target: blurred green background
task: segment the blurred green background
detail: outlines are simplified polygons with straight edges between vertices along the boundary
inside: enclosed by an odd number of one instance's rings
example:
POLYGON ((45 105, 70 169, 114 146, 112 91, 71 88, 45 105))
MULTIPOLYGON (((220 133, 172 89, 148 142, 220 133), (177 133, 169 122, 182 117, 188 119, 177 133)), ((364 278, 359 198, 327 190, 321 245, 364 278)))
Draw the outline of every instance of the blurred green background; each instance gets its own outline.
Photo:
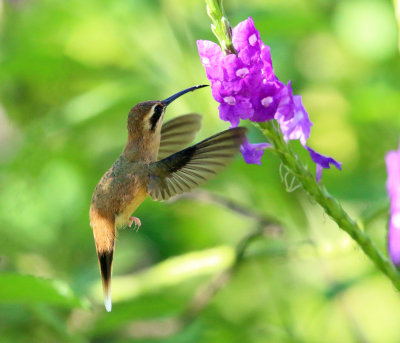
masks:
MULTIPOLYGON (((202 188, 281 222, 285 233, 272 237, 267 235, 251 244, 231 279, 192 322, 177 331, 167 321, 180 314, 200 288, 233 263, 235 245, 256 228, 256 221, 221 206, 186 198, 172 203, 157 203, 147 199, 134 214, 143 220, 140 231, 124 230, 119 233, 115 254, 113 286, 113 312, 106 313, 103 306, 99 273, 88 213, 91 195, 95 185, 119 154, 125 143, 127 113, 136 102, 164 98, 186 87, 207 82, 196 48, 196 39, 214 40, 203 1, 87 0, 0 0, 0 339, 2 343, 37 342, 399 342, 400 298, 391 284, 303 191, 287 192, 279 174, 279 160, 270 152, 264 153, 263 166, 246 165, 240 155, 231 166, 202 188)), ((252 0, 242 1, 226 0, 224 5, 232 26, 252 15, 264 41, 270 46, 276 74, 284 82, 291 80, 296 94, 301 94, 314 125, 309 143, 314 148, 343 162, 343 171, 329 170, 324 172, 324 183, 354 217, 370 218, 366 228, 381 249, 385 251, 387 214, 386 206, 384 154, 398 145, 400 128, 400 66, 394 10, 390 1, 374 0, 252 0)), ((229 126, 218 119, 217 106, 207 88, 184 96, 168 108, 166 119, 188 112, 203 114, 203 125, 198 140, 229 126)), ((259 142, 263 139, 255 128, 250 127, 250 141, 259 142)), ((314 169, 307 156, 299 149, 302 158, 314 169)))

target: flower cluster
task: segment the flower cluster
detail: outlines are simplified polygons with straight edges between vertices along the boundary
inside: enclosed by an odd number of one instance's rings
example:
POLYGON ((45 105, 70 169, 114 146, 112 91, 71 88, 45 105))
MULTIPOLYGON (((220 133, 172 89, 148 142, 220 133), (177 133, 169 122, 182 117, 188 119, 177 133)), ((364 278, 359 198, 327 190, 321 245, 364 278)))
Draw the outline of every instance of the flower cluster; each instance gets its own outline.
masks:
POLYGON ((232 126, 237 126, 240 119, 250 119, 254 121, 265 121, 273 118, 280 102, 281 93, 285 86, 274 74, 270 54, 270 48, 263 44, 251 18, 238 24, 233 30, 232 42, 238 54, 225 55, 217 44, 210 41, 198 41, 197 43, 202 63, 205 68, 207 76, 211 83, 213 95, 216 101, 220 103, 219 110, 221 119, 230 122, 232 126))
MULTIPOLYGON (((275 118, 279 124, 285 140, 298 139, 309 152, 312 159, 317 165, 317 181, 321 178, 322 168, 329 168, 331 163, 341 170, 341 164, 331 158, 317 153, 306 145, 312 125, 307 113, 302 104, 301 96, 293 94, 290 82, 286 85, 279 80, 274 73, 271 59, 270 48, 263 43, 252 19, 248 19, 238 24, 232 31, 232 42, 236 52, 226 55, 221 50, 218 45, 210 41, 198 40, 197 45, 202 64, 205 68, 207 77, 211 83, 213 97, 219 104, 220 118, 225 121, 229 121, 233 127, 238 127, 240 120, 248 119, 254 122, 264 122, 275 118)), ((246 162, 261 164, 260 160, 263 154, 263 150, 269 146, 267 143, 251 144, 247 141, 242 147, 241 151, 246 162)))
POLYGON ((385 157, 388 176, 387 183, 387 189, 390 199, 390 215, 388 237, 388 248, 389 256, 394 265, 400 266, 400 145, 398 151, 390 151, 385 157))

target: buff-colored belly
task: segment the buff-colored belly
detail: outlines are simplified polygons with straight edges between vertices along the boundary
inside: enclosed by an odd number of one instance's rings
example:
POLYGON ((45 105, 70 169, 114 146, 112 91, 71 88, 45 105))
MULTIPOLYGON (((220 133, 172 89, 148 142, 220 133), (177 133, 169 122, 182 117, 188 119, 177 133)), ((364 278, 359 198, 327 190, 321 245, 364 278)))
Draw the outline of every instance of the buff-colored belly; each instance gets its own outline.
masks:
POLYGON ((147 195, 145 189, 143 189, 136 193, 131 202, 127 205, 123 211, 123 212, 116 216, 116 227, 123 227, 128 226, 129 222, 129 218, 131 215, 137 208, 145 199, 147 195))

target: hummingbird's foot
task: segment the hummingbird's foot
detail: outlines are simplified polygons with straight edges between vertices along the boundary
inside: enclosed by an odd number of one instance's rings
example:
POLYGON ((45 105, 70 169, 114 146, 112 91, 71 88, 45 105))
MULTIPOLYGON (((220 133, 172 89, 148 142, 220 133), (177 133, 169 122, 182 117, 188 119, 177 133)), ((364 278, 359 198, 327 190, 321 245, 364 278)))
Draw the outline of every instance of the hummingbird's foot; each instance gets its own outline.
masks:
POLYGON ((139 218, 135 217, 129 217, 129 227, 131 227, 133 223, 135 223, 134 228, 134 230, 135 228, 137 232, 138 231, 141 225, 141 220, 139 218))

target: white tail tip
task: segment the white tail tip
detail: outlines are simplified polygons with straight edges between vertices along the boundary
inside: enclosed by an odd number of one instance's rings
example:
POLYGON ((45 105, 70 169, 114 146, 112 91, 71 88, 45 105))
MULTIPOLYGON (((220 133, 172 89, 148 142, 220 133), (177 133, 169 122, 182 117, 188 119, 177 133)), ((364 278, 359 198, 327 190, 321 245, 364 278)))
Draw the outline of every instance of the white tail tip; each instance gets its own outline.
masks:
POLYGON ((110 293, 112 292, 107 292, 109 293, 105 296, 104 301, 105 307, 107 312, 111 312, 112 306, 111 295, 110 293))

